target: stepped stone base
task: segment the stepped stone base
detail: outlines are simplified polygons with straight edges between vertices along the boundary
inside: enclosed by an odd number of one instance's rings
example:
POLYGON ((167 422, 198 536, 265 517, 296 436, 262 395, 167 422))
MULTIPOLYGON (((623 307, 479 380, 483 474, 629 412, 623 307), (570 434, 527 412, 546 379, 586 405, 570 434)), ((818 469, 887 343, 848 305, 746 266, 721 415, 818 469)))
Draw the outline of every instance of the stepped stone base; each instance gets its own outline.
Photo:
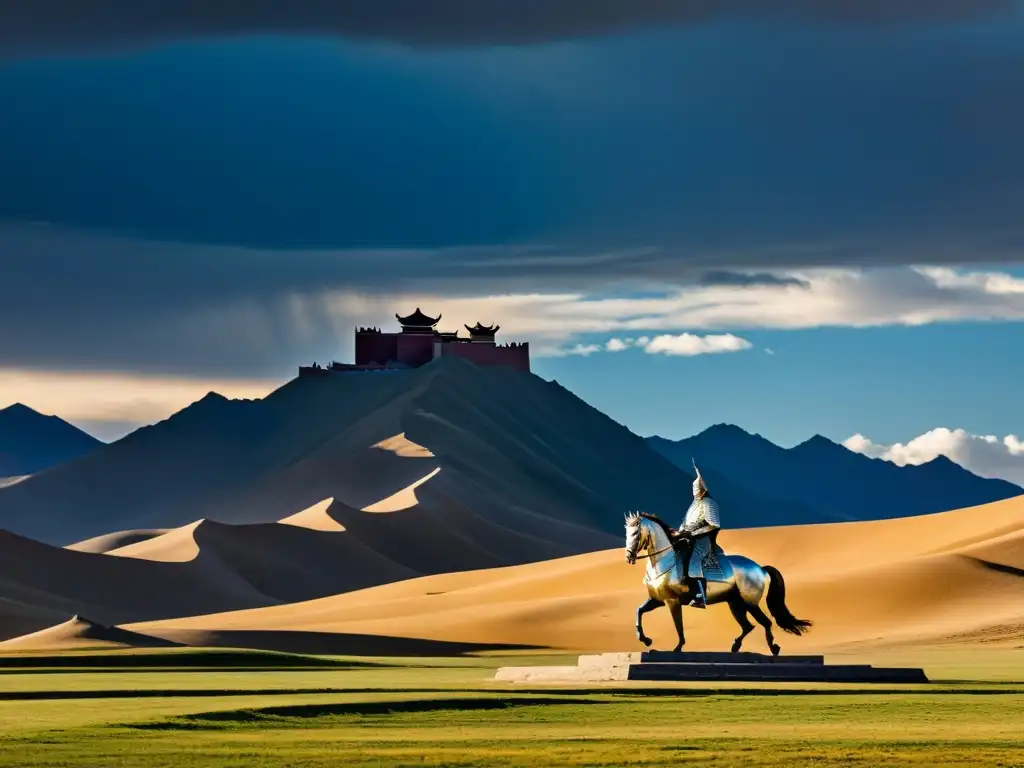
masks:
POLYGON ((921 668, 875 668, 869 665, 828 665, 822 656, 771 656, 753 653, 681 652, 646 651, 630 653, 612 653, 580 656, 577 666, 504 667, 497 670, 495 679, 499 681, 526 683, 564 683, 642 681, 723 681, 873 683, 927 683, 928 679, 921 668))

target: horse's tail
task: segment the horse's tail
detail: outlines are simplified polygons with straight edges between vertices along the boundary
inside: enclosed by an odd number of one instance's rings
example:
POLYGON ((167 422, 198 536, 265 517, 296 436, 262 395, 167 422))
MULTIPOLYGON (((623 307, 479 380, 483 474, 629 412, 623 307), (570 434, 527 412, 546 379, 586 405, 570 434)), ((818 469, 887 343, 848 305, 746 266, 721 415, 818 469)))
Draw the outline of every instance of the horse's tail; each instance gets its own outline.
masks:
POLYGON ((778 626, 786 632, 796 635, 801 635, 813 626, 811 621, 796 618, 787 607, 785 601, 785 582, 780 571, 772 566, 763 566, 763 571, 771 578, 766 600, 768 609, 778 626))

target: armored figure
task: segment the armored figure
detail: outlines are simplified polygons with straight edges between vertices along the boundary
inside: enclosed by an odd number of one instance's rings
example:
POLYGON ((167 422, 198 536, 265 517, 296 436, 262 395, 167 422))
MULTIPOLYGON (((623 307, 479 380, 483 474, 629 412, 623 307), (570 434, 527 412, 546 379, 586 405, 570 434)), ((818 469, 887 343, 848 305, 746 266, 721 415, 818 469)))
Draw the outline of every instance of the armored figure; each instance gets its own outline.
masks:
POLYGON ((687 575, 695 589, 695 596, 689 605, 699 608, 706 608, 706 586, 707 578, 717 579, 721 568, 718 558, 716 539, 720 524, 718 503, 710 496, 699 470, 694 462, 696 477, 692 485, 693 500, 687 511, 681 527, 675 534, 675 540, 687 542, 690 546, 687 575))

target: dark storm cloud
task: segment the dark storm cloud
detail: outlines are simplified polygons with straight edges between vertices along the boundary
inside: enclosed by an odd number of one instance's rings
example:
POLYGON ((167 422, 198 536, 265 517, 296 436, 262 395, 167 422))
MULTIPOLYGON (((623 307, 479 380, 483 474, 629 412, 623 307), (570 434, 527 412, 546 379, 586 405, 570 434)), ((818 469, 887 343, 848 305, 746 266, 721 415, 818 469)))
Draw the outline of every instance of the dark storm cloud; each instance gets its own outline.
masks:
POLYGON ((429 0, 286 0, 168 0, 162 3, 131 0, 0 0, 0 50, 19 52, 114 49, 175 40, 244 35, 289 34, 337 35, 352 38, 380 39, 415 45, 525 44, 604 34, 649 25, 692 22, 731 16, 794 19, 827 22, 910 22, 974 18, 1015 8, 1015 0, 771 0, 429 0))

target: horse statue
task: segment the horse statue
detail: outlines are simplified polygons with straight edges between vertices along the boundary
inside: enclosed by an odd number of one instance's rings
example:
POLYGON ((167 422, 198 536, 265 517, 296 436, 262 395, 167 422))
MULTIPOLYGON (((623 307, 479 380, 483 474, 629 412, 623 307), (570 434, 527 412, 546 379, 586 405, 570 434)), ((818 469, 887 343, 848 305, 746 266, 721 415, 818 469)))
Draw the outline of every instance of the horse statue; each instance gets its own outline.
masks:
MULTIPOLYGON (((741 555, 727 555, 717 549, 723 580, 708 581, 706 600, 708 605, 725 603, 742 630, 732 644, 731 652, 739 652, 745 637, 755 628, 748 619, 749 614, 765 629, 766 640, 773 656, 777 656, 781 649, 774 639, 771 620, 759 606, 767 585, 767 608, 782 631, 800 636, 812 626, 812 622, 796 618, 785 605, 785 584, 782 574, 773 566, 762 566, 741 555)), ((652 513, 636 512, 626 515, 626 561, 631 565, 636 563, 639 552, 646 550, 647 565, 644 580, 649 597, 636 611, 636 638, 650 648, 652 640, 643 633, 642 618, 644 614, 664 605, 668 605, 679 640, 673 651, 679 652, 685 643, 681 606, 692 598, 692 588, 686 576, 686 551, 681 552, 673 542, 668 525, 652 513)))

